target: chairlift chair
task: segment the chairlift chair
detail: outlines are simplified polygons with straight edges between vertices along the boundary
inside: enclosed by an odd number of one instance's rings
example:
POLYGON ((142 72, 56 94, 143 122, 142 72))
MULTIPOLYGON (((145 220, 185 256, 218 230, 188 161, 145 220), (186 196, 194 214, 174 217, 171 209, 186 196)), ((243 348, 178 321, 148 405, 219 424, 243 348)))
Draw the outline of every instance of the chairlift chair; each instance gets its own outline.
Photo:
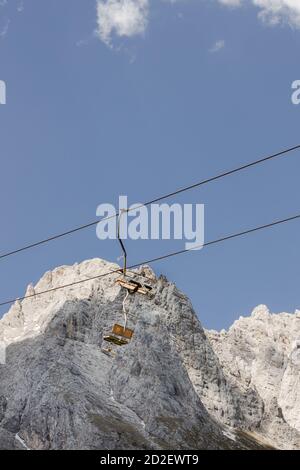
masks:
POLYGON ((126 345, 131 340, 134 333, 134 330, 128 328, 118 324, 114 324, 112 328, 112 330, 110 334, 104 336, 103 339, 108 342, 114 344, 118 346, 126 345))
POLYGON ((136 293, 136 292, 141 294, 146 295, 151 292, 152 288, 150 285, 144 284, 144 285, 137 281, 133 280, 129 280, 125 278, 121 278, 116 281, 117 284, 126 289, 131 293, 136 293))
MULTIPOLYGON (((115 282, 127 291, 126 295, 123 301, 123 311, 125 319, 123 326, 117 323, 113 325, 111 332, 103 336, 103 340, 113 345, 118 346, 127 345, 131 340, 135 331, 127 327, 127 314, 125 306, 126 301, 129 294, 139 293, 145 295, 149 294, 152 289, 150 285, 141 283, 135 280, 129 278, 127 271, 127 253, 123 242, 120 236, 120 219, 125 210, 124 210, 119 214, 117 229, 117 237, 123 252, 123 260, 124 260, 122 272, 123 276, 115 282)), ((115 355, 114 348, 110 346, 107 348, 103 348, 101 351, 108 355, 115 355)))

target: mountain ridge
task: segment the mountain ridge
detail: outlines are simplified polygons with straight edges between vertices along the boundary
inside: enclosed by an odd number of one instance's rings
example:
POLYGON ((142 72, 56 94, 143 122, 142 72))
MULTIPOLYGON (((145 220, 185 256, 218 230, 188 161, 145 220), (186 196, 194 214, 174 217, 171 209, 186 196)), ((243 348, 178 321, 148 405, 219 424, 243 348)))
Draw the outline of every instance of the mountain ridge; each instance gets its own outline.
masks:
MULTIPOLYGON (((121 449, 134 448, 155 449, 180 448, 243 449, 279 447, 284 448, 300 448, 295 393, 292 400, 295 411, 286 418, 290 403, 283 405, 282 393, 271 398, 281 403, 281 415, 270 419, 276 407, 258 386, 263 380, 248 375, 253 372, 248 362, 243 375, 242 345, 236 347, 238 378, 233 374, 231 347, 237 337, 237 327, 224 333, 204 330, 188 298, 164 277, 157 278, 149 267, 143 267, 135 273, 146 272, 155 285, 154 295, 149 298, 138 294, 129 296, 126 307, 129 311, 129 324, 135 331, 132 341, 126 346, 118 348, 115 357, 102 353, 103 337, 115 322, 122 323, 124 292, 115 282, 118 276, 112 274, 64 289, 16 302, 0 321, 0 339, 7 344, 7 364, 0 367, 0 448, 58 449, 121 449)), ((117 265, 99 259, 95 259, 71 266, 63 266, 45 274, 35 286, 30 285, 27 290, 28 295, 119 269, 117 265)), ((284 378, 290 382, 284 386, 292 388, 291 381, 298 379, 294 369, 284 378)), ((259 343, 253 350, 260 357, 259 343)), ((295 337, 300 329, 295 326, 295 337)), ((289 355, 288 348, 281 353, 289 355)))

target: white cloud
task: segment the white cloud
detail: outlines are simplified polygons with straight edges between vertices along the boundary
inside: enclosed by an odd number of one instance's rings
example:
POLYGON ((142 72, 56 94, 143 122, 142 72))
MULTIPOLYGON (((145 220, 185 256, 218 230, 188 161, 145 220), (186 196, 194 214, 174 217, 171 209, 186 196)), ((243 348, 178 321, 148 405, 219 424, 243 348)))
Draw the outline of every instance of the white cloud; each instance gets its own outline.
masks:
POLYGON ((300 0, 252 0, 254 5, 260 8, 259 17, 264 21, 272 25, 276 25, 282 23, 287 23, 291 26, 298 27, 300 28, 300 0))
POLYGON ((213 53, 219 52, 221 50, 225 47, 225 40, 224 39, 216 41, 214 45, 210 48, 210 52, 213 53))
MULTIPOLYGON (((293 27, 300 28, 300 0, 206 0, 209 1, 218 1, 219 4, 229 7, 241 7, 244 5, 251 4, 259 9, 258 17, 264 22, 271 25, 288 24, 293 27)), ((173 3, 180 0, 168 0, 169 2, 173 3)))
POLYGON ((25 7, 24 5, 24 1, 22 0, 21 0, 17 7, 17 11, 20 13, 21 13, 23 12, 25 7))
POLYGON ((0 39, 4 39, 6 36, 7 35, 10 23, 10 20, 7 18, 6 18, 3 23, 4 24, 0 25, 0 39))
MULTIPOLYGON (((150 0, 97 0, 97 17, 98 23, 97 34, 102 41, 110 46, 113 35, 121 37, 131 37, 145 33, 148 25, 149 18, 150 0)), ((202 0, 204 1, 217 3, 225 7, 236 8, 252 5, 253 7, 258 8, 258 16, 260 20, 267 24, 272 25, 287 24, 293 27, 300 29, 300 0, 202 0)), ((165 2, 172 4, 182 2, 181 8, 188 0, 159 0, 165 2)), ((224 47, 225 43, 215 44, 211 51, 216 52, 224 47)), ((0 4, 5 4, 6 0, 0 0, 0 4)))
POLYGON ((300 28, 300 0, 218 0, 218 2, 226 6, 237 7, 248 4, 252 4, 259 9, 258 17, 264 22, 271 25, 275 25, 287 23, 291 26, 300 28))
POLYGON ((142 34, 146 31, 148 23, 149 7, 149 0, 97 0, 98 33, 101 40, 110 45, 112 33, 118 36, 129 37, 142 34))

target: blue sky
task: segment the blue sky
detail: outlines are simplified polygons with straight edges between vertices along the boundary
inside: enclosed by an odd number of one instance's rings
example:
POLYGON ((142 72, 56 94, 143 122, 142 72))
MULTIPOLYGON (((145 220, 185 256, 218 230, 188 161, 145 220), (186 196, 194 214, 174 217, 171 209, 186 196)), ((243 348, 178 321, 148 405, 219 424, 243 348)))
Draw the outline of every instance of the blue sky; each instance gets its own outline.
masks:
MULTIPOLYGON (((299 129, 300 107, 291 103, 291 83, 299 78, 300 12, 298 2, 291 0, 250 0, 227 6, 212 0, 153 1, 125 0, 121 15, 115 0, 97 10, 97 0, 8 1, 0 9, 0 78, 7 84, 7 104, 0 107, 1 174, 0 198, 1 226, 0 239, 1 253, 95 219, 96 207, 103 202, 117 203, 119 194, 127 194, 131 203, 140 202, 263 156, 300 143, 299 129)), ((300 307, 299 286, 300 276, 299 221, 275 229, 178 257, 153 266, 157 273, 164 273, 189 296, 204 326, 219 329, 228 326, 241 315, 248 315, 257 304, 266 303, 273 312, 292 311, 300 307)), ((173 202, 206 204, 205 239, 209 240, 299 212, 299 184, 300 152, 285 158, 211 184, 180 196, 173 202)), ((44 272, 57 266, 95 257, 101 257, 115 262, 120 253, 116 241, 98 241, 94 228, 0 262, 0 301, 21 296, 29 282, 36 282, 44 272)), ((128 241, 129 262, 134 263, 184 247, 182 241, 128 241)))

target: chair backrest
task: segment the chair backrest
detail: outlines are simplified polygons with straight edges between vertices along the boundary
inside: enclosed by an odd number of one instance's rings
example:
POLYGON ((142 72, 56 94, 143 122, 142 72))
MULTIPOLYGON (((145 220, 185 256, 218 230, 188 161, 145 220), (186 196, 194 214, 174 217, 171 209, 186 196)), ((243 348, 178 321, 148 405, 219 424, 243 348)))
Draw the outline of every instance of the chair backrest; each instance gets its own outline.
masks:
POLYGON ((128 328, 124 328, 123 326, 118 324, 114 324, 112 329, 112 333, 125 338, 127 339, 131 339, 134 333, 134 330, 128 328))

